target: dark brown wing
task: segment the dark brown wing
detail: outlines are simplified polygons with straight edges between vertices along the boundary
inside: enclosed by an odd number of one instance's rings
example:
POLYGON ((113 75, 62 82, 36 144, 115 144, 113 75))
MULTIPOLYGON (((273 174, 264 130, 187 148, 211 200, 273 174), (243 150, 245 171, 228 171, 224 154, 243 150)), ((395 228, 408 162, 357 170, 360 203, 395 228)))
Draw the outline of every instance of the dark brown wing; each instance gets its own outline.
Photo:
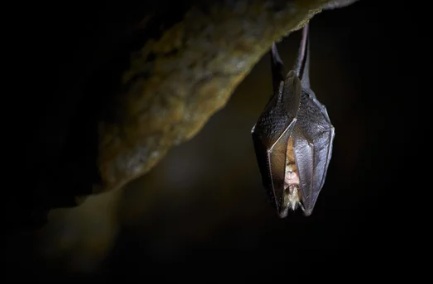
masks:
POLYGON ((281 82, 279 90, 271 99, 252 130, 252 134, 256 155, 264 186, 266 188, 271 199, 275 200, 275 205, 278 211, 280 211, 283 199, 284 181, 287 148, 288 140, 296 123, 296 118, 299 110, 301 91, 301 82, 293 71, 288 74, 285 81, 281 82))
POLYGON ((305 215, 309 216, 312 212, 320 192, 324 184, 332 152, 332 148, 335 132, 327 113, 326 108, 322 105, 310 94, 303 92, 301 100, 300 110, 298 114, 298 120, 293 133, 295 157, 300 181, 300 186, 305 215))

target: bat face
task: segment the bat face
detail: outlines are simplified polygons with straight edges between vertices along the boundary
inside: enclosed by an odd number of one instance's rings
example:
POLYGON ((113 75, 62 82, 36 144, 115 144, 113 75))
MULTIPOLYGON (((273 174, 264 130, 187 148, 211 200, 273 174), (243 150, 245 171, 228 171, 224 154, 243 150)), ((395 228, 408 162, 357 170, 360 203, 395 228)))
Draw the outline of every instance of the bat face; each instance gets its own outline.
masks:
POLYGON ((309 84, 308 69, 308 27, 306 26, 303 32, 303 37, 296 67, 283 78, 282 73, 283 65, 274 44, 271 52, 274 89, 274 93, 252 130, 252 134, 255 151, 264 186, 278 213, 281 218, 286 217, 289 210, 295 210, 300 207, 306 216, 311 215, 319 194, 324 184, 327 171, 332 152, 332 146, 335 132, 325 108, 317 99, 309 84))

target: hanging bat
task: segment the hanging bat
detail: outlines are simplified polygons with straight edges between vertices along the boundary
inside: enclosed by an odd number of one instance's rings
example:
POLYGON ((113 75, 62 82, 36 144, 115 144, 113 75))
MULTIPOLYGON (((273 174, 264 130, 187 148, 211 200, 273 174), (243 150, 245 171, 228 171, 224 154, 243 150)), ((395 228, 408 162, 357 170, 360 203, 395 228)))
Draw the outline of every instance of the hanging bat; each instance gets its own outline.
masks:
POLYGON ((273 204, 281 218, 286 218, 289 209, 296 210, 299 205, 305 216, 311 215, 319 194, 324 184, 326 175, 332 152, 332 146, 335 132, 325 107, 317 99, 310 87, 309 72, 309 53, 308 24, 303 28, 301 43, 294 68, 284 78, 283 71, 284 67, 274 42, 271 51, 271 61, 274 93, 252 130, 252 136, 257 159, 263 183, 273 204))

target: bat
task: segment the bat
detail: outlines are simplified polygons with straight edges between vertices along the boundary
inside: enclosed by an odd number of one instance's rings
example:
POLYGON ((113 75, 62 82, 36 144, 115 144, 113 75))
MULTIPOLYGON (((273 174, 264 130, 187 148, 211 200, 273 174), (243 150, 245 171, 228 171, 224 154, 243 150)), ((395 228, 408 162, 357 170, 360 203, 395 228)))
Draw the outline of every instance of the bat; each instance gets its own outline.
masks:
POLYGON ((251 132, 257 160, 263 184, 273 205, 276 209, 280 218, 286 218, 289 209, 295 211, 299 206, 306 217, 311 215, 320 192, 324 184, 331 157, 335 131, 327 112, 326 107, 319 102, 310 86, 309 73, 309 47, 308 24, 302 29, 302 38, 294 68, 284 78, 283 71, 284 67, 274 42, 271 49, 271 64, 273 87, 273 94, 253 127, 251 132))

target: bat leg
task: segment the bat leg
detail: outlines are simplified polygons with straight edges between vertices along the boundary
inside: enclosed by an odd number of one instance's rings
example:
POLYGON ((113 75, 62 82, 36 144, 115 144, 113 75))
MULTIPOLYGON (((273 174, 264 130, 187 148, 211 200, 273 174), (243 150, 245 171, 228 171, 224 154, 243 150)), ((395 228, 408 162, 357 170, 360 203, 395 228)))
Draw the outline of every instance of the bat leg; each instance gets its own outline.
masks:
POLYGON ((303 29, 302 32, 302 36, 297 58, 294 69, 296 72, 302 83, 303 88, 306 89, 310 89, 309 68, 310 55, 309 54, 309 24, 306 24, 303 29))
POLYGON ((284 75, 283 74, 284 70, 284 65, 281 59, 276 46, 275 41, 272 45, 271 52, 271 67, 272 73, 273 85, 274 93, 278 93, 279 91, 280 83, 285 80, 284 79, 284 75))

